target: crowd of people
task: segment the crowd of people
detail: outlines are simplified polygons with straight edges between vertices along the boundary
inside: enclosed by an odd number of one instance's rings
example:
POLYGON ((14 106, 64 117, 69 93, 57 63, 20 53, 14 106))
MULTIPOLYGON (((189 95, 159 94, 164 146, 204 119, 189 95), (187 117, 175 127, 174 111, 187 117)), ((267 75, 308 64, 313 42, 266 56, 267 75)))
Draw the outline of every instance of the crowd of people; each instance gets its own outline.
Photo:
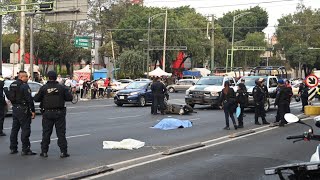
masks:
MULTIPOLYGON (((225 82, 224 87, 220 96, 220 108, 224 110, 225 115, 226 127, 223 129, 230 130, 229 123, 229 118, 231 118, 233 124, 235 129, 243 128, 244 107, 247 107, 249 101, 248 100, 249 95, 246 88, 244 79, 242 79, 241 83, 237 84, 238 88, 236 92, 230 86, 229 81, 225 82), (237 118, 238 120, 238 125, 233 114, 236 112, 236 108, 240 108, 240 113, 237 118)), ((283 127, 287 123, 284 117, 286 113, 290 113, 290 105, 293 95, 291 84, 289 80, 278 79, 278 86, 276 90, 275 107, 277 106, 277 113, 275 119, 274 124, 283 127)), ((268 98, 270 98, 269 94, 268 89, 264 83, 264 78, 260 78, 255 80, 256 85, 253 90, 253 98, 254 102, 255 110, 254 120, 256 125, 262 125, 259 121, 260 116, 262 120, 262 124, 270 124, 266 119, 266 114, 264 106, 268 98)), ((304 108, 308 103, 308 95, 309 87, 305 85, 305 81, 302 82, 299 88, 298 99, 297 101, 301 99, 302 105, 302 112, 304 112, 304 108)))

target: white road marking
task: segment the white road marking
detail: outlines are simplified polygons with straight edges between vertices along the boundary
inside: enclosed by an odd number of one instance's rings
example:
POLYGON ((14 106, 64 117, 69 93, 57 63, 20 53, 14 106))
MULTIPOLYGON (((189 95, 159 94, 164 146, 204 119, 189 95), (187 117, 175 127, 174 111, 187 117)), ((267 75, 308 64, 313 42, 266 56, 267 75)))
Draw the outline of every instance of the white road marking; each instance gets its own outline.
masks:
POLYGON ((120 117, 108 118, 106 118, 110 120, 117 119, 130 118, 135 117, 139 117, 144 115, 136 115, 134 116, 128 116, 120 117))
POLYGON ((67 113, 67 115, 74 114, 80 114, 91 113, 89 112, 76 112, 74 113, 67 113))
POLYGON ((100 105, 86 106, 78 106, 74 107, 76 106, 67 107, 67 109, 83 108, 87 108, 102 107, 107 107, 116 106, 113 104, 111 105, 100 105))
MULTIPOLYGON (((90 136, 90 134, 81 134, 83 135, 78 135, 70 136, 66 137, 67 139, 79 137, 90 136)), ((39 140, 35 141, 31 141, 30 143, 37 143, 42 141, 43 140, 39 140)), ((51 141, 56 140, 58 140, 58 138, 55 138, 51 139, 51 141)))

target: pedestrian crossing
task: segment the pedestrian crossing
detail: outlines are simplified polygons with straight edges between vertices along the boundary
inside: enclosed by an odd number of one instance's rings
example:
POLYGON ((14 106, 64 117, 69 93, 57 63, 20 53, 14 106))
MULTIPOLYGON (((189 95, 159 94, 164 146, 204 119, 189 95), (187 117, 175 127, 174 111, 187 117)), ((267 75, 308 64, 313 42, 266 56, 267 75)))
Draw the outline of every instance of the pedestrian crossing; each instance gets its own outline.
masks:
MULTIPOLYGON (((290 109, 302 109, 302 102, 291 102, 290 105, 290 109)), ((312 105, 320 105, 320 101, 312 101, 312 105)))

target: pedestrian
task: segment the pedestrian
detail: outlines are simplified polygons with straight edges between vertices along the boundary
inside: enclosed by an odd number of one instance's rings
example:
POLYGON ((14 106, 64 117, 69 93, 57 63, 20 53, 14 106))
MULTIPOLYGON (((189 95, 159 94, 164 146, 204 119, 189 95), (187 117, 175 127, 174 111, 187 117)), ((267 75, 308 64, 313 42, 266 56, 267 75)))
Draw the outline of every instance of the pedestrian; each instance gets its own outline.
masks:
POLYGON ((81 77, 80 75, 79 82, 80 96, 81 100, 83 98, 84 92, 83 86, 84 82, 82 75, 81 77))
POLYGON ((60 73, 57 78, 57 82, 60 84, 63 84, 63 78, 62 80, 60 73))
POLYGON ((248 104, 248 94, 247 89, 244 83, 239 83, 238 85, 238 89, 236 93, 237 102, 240 106, 241 112, 238 118, 238 128, 243 128, 243 123, 244 109, 248 104))
POLYGON ((255 124, 257 125, 261 125, 258 120, 259 117, 263 118, 262 119, 263 124, 270 124, 270 123, 266 121, 265 117, 266 117, 265 109, 264 108, 264 104, 267 100, 266 99, 267 96, 262 84, 263 78, 259 78, 261 79, 257 79, 255 82, 256 85, 253 90, 253 95, 255 106, 255 124))
POLYGON ((94 81, 92 87, 93 85, 92 89, 93 87, 93 95, 92 99, 96 99, 96 97, 98 90, 98 85, 96 80, 94 81))
POLYGON ((98 85, 99 97, 103 97, 104 95, 103 96, 104 92, 104 81, 101 76, 97 83, 98 85))
POLYGON ((107 98, 110 98, 111 96, 111 78, 109 77, 108 79, 107 77, 104 83, 105 89, 106 87, 107 94, 107 98))
POLYGON ((21 155, 36 155, 36 152, 31 151, 30 146, 31 146, 29 138, 31 133, 31 122, 35 117, 35 110, 34 103, 33 99, 31 95, 31 89, 27 83, 28 79, 28 74, 24 71, 20 71, 18 76, 18 80, 14 81, 10 86, 10 92, 8 98, 11 102, 13 107, 12 106, 13 114, 13 119, 11 132, 10 139, 10 150, 11 150, 10 154, 14 154, 18 153, 18 142, 17 138, 19 131, 21 127, 21 132, 22 150, 21 155))
POLYGON ((5 117, 4 110, 5 112, 6 103, 3 91, 4 91, 4 81, 5 81, 2 76, 2 73, 0 73, 0 136, 6 136, 6 135, 3 131, 3 126, 5 117))
POLYGON ((277 121, 281 122, 280 123, 279 126, 282 127, 287 123, 285 119, 284 120, 284 116, 286 113, 290 113, 290 102, 292 94, 292 90, 286 86, 285 82, 281 79, 278 80, 279 88, 277 92, 275 103, 278 107, 278 117, 277 121))
MULTIPOLYGON (((154 97, 152 93, 151 100, 152 103, 151 108, 151 114, 157 113, 157 108, 155 112, 154 109, 154 97)), ((151 76, 152 84, 156 82, 156 78, 152 77, 151 76)))
POLYGON ((233 123, 235 129, 237 129, 238 128, 233 114, 234 114, 236 107, 236 95, 233 89, 234 88, 230 88, 230 83, 229 81, 225 81, 223 90, 222 91, 220 96, 219 101, 221 105, 220 107, 222 110, 222 108, 224 109, 226 125, 225 130, 230 130, 229 123, 229 115, 233 123))
POLYGON ((156 77, 154 83, 152 83, 151 88, 153 96, 153 105, 152 103, 153 109, 153 114, 155 115, 157 114, 158 106, 160 106, 160 110, 162 115, 164 115, 164 109, 165 111, 164 102, 165 94, 167 89, 166 89, 165 85, 161 82, 159 77, 156 77))
POLYGON ((268 88, 265 83, 265 79, 263 78, 259 78, 259 80, 261 83, 262 89, 264 92, 265 96, 265 100, 268 101, 269 97, 269 93, 268 88))
POLYGON ((301 100, 302 104, 302 108, 301 112, 304 112, 304 108, 307 104, 308 106, 308 95, 309 87, 305 84, 305 80, 300 84, 299 89, 299 93, 301 100))
POLYGON ((72 80, 70 76, 68 75, 67 74, 67 78, 64 84, 66 87, 71 88, 72 86, 72 80))
POLYGON ((43 114, 42 123, 42 135, 41 150, 40 157, 48 157, 48 153, 51 135, 53 130, 53 126, 55 126, 56 132, 58 139, 58 145, 61 152, 60 157, 63 158, 69 157, 68 151, 68 147, 66 137, 66 112, 65 101, 72 101, 73 97, 69 90, 65 87, 57 82, 57 74, 53 71, 48 72, 49 81, 45 85, 40 88, 39 92, 35 95, 34 100, 37 102, 41 102, 42 106, 42 116, 43 114))

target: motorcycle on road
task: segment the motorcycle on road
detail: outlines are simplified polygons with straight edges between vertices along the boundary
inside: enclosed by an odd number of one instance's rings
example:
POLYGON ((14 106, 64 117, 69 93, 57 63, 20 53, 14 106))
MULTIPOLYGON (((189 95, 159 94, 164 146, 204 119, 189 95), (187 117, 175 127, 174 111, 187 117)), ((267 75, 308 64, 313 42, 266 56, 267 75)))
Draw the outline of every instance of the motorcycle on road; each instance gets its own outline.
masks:
MULTIPOLYGON (((265 168, 265 175, 278 175, 281 180, 289 179, 290 180, 320 180, 320 163, 319 159, 320 155, 319 153, 320 145, 318 145, 316 149, 316 151, 312 156, 309 162, 296 163, 277 166, 275 167, 265 168)), ((289 123, 297 123, 305 125, 309 127, 310 128, 308 132, 304 132, 302 135, 290 136, 287 137, 288 140, 292 139, 296 139, 292 142, 294 143, 300 141, 312 141, 310 140, 320 141, 320 135, 317 135, 312 132, 314 132, 312 126, 309 125, 305 123, 300 119, 296 116, 288 112, 285 116, 286 121, 289 123)), ((316 123, 316 126, 320 128, 320 116, 318 116, 314 118, 314 119, 316 123)))

